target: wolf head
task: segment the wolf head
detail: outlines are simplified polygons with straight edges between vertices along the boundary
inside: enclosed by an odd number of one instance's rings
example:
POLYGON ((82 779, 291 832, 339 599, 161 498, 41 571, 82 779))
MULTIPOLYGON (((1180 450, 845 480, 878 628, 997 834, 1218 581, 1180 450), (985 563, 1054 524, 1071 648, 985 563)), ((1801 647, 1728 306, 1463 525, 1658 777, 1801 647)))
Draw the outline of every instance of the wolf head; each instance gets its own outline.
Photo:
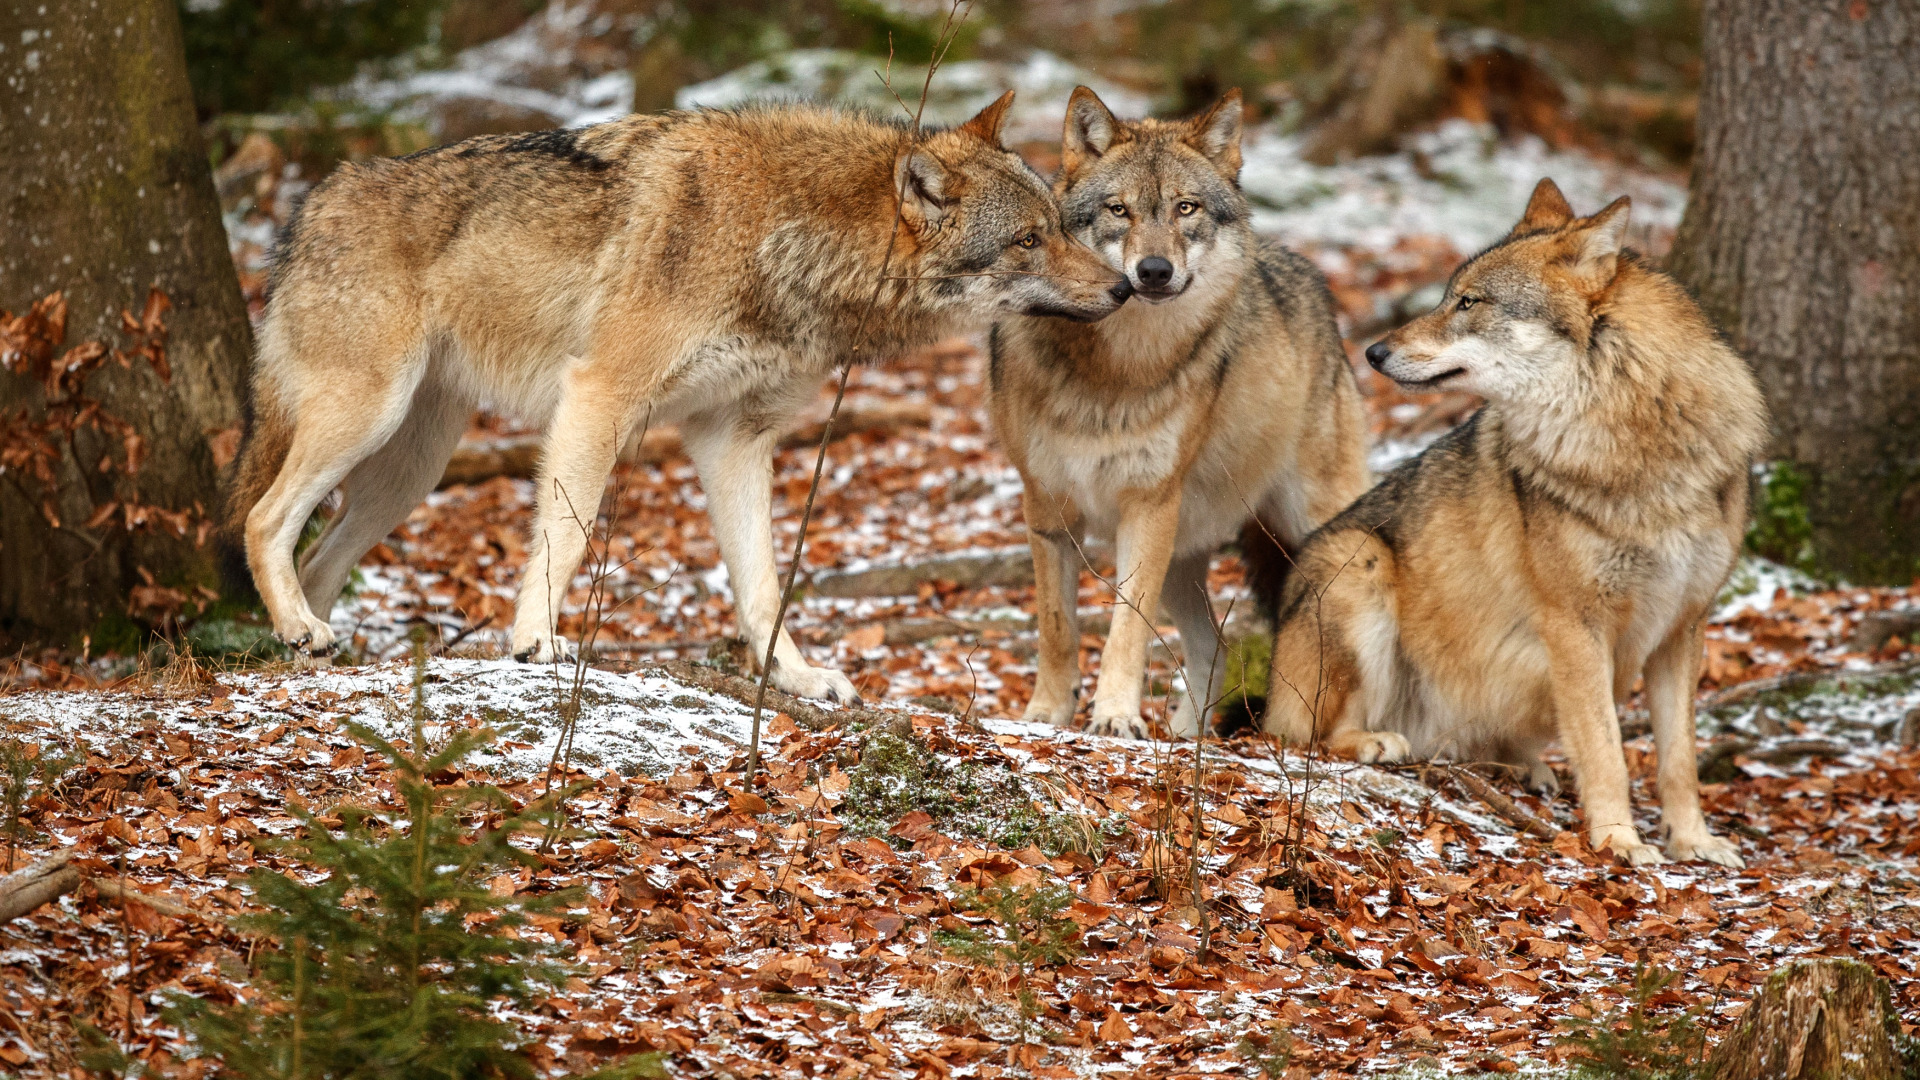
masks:
POLYGON ((918 278, 924 299, 934 306, 1095 320, 1115 311, 1131 293, 1125 279, 1065 233, 1058 208, 1044 182, 1019 156, 1001 145, 1000 128, 1013 99, 1012 91, 954 130, 933 133, 902 152, 896 161, 894 181, 903 224, 918 244, 918 278))
POLYGON ((1505 239, 1456 269, 1438 306, 1369 346, 1365 356, 1374 368, 1410 388, 1466 390, 1494 400, 1519 401, 1554 396, 1592 344, 1596 304, 1616 281, 1630 203, 1624 196, 1590 217, 1576 217, 1552 179, 1544 179, 1537 185, 1522 219, 1505 239))
POLYGON ((1239 275, 1237 263, 1246 250, 1248 207, 1238 185, 1242 115, 1241 94, 1235 89, 1198 117, 1178 122, 1117 120, 1092 90, 1081 85, 1072 94, 1064 126, 1061 169, 1054 186, 1068 231, 1128 277, 1136 296, 1153 304, 1174 299, 1210 273, 1239 275))

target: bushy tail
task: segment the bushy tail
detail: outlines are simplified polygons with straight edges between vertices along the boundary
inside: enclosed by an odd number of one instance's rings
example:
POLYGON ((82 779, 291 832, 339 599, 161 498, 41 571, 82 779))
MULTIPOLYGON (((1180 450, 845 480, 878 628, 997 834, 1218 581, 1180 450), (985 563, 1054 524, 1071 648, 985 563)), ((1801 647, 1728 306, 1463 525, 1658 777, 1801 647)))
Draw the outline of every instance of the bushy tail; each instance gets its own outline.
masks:
POLYGON ((1288 576, 1292 572, 1294 554, 1283 542, 1273 527, 1254 517, 1242 527, 1238 543, 1245 572, 1245 579, 1255 604, 1256 611, 1270 626, 1275 621, 1288 576))
POLYGON ((225 530, 235 545, 244 545, 246 520, 252 510, 276 479, 288 455, 293 433, 291 417, 267 387, 256 382, 249 397, 243 420, 242 444, 232 473, 225 503, 225 530))

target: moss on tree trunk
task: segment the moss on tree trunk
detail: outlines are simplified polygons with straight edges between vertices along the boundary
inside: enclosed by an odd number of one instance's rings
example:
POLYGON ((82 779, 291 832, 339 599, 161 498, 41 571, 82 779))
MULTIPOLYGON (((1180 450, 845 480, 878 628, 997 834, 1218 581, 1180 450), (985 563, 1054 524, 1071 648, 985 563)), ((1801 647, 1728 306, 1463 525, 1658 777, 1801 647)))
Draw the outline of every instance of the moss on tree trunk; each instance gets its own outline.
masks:
MULTIPOLYGON (((89 394, 143 435, 151 453, 132 481, 143 504, 217 514, 216 468, 208 436, 239 423, 250 336, 245 308, 227 248, 206 151, 195 121, 174 0, 69 0, 0 5, 0 69, 8 105, 0 114, 0 268, 0 307, 18 313, 49 292, 65 291, 71 308, 65 346, 96 339, 117 345, 120 310, 139 310, 150 287, 159 286, 171 300, 169 355, 174 375, 165 383, 146 366, 110 366, 88 383, 89 394)), ((122 620, 143 567, 159 582, 185 588, 216 583, 216 553, 163 532, 137 534, 79 527, 113 491, 96 466, 108 447, 85 431, 62 465, 57 503, 64 527, 57 529, 0 476, 0 641, 73 641, 103 620, 122 620)), ((39 385, 0 372, 0 410, 37 412, 45 405, 39 385)))

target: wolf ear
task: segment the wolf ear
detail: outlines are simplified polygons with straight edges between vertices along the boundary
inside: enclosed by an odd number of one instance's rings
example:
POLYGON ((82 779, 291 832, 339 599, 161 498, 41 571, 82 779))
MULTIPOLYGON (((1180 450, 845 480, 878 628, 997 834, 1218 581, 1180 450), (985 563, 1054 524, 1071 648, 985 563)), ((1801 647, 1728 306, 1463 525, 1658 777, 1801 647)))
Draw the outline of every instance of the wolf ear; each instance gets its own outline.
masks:
POLYGON ((964 123, 956 130, 972 135, 996 147, 1001 147, 1001 128, 1015 96, 1014 91, 1009 90, 975 116, 964 123))
POLYGON ((924 149, 911 148, 902 152, 897 160, 894 178, 896 195, 901 199, 901 215, 918 232, 937 222, 944 216, 951 202, 947 194, 948 174, 946 167, 924 149))
POLYGON ((1618 256, 1621 250, 1630 216, 1630 199, 1623 195, 1597 214, 1575 222, 1571 240, 1574 246, 1575 273, 1596 288, 1601 288, 1612 281, 1617 271, 1618 256))
POLYGON ((1242 164, 1241 143, 1243 108, 1241 91, 1236 88, 1229 91, 1205 113, 1189 121, 1185 142, 1203 154, 1225 175, 1237 177, 1242 164))
POLYGON ((1115 118, 1093 90, 1083 85, 1075 88, 1070 99, 1064 124, 1062 140, 1062 172, 1069 174, 1105 154, 1120 137, 1121 129, 1115 118))
POLYGON ((1560 190, 1551 178, 1542 178, 1536 186, 1522 218, 1512 231, 1516 234, 1558 228, 1572 220, 1574 216, 1572 209, 1560 190))

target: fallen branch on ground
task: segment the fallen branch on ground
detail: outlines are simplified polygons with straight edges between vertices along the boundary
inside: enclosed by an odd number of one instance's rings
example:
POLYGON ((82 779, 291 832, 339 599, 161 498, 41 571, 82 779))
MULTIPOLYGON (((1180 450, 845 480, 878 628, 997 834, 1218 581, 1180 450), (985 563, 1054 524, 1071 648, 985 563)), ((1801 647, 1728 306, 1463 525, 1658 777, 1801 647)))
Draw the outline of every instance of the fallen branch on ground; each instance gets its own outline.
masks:
POLYGON ((1447 774, 1480 801, 1522 832, 1550 842, 1558 835, 1558 831, 1532 814, 1469 769, 1455 766, 1447 768, 1447 774))
POLYGON ((117 878, 89 877, 70 863, 72 852, 61 852, 0 880, 0 923, 4 923, 29 913, 77 888, 84 881, 90 882, 98 895, 105 900, 121 902, 138 902, 165 916, 186 918, 209 919, 213 917, 201 910, 167 895, 146 892, 125 884, 117 878))

